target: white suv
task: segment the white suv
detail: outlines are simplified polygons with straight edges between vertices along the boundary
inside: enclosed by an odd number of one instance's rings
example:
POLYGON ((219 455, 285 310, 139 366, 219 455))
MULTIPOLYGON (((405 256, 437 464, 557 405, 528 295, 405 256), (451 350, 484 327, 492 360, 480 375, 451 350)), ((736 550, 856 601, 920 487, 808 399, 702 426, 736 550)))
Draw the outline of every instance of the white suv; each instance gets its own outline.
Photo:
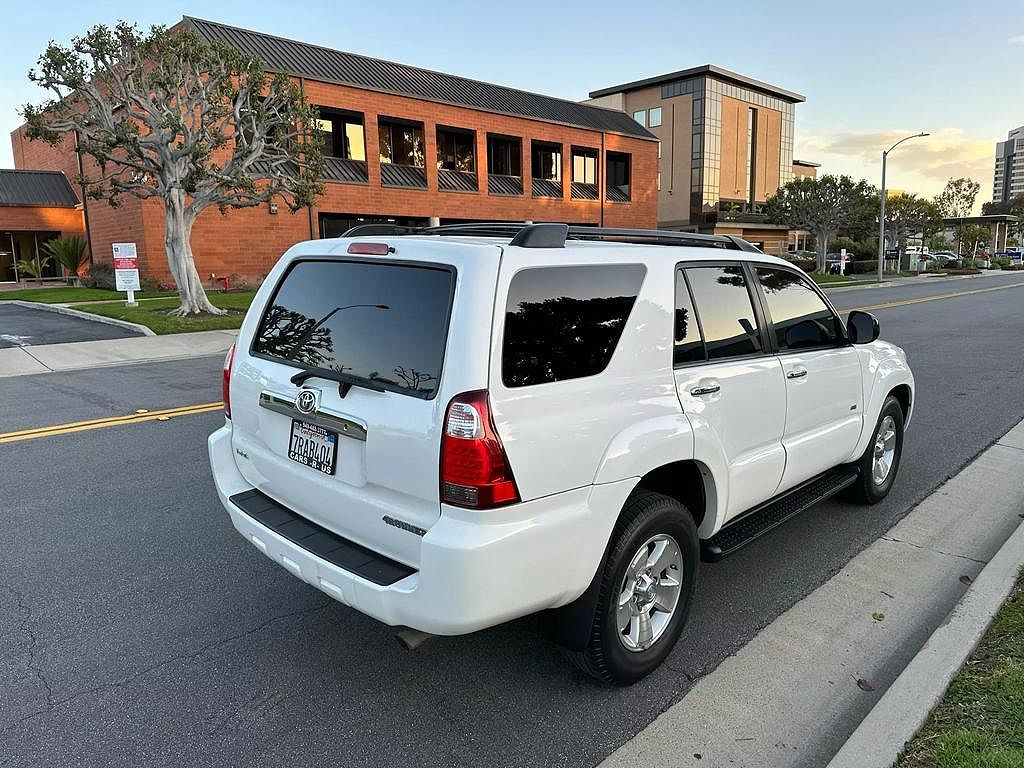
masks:
POLYGON ((608 683, 631 684, 666 658, 685 624, 701 560, 718 559, 810 505, 843 489, 866 504, 883 499, 894 481, 914 397, 914 381, 902 349, 880 341, 874 317, 852 311, 846 325, 805 273, 734 238, 667 232, 592 229, 539 225, 462 225, 409 232, 378 225, 341 238, 301 242, 283 255, 258 292, 223 371, 226 424, 209 438, 210 461, 220 498, 238 531, 268 557, 335 599, 385 623, 442 635, 468 633, 534 612, 583 670, 608 683))

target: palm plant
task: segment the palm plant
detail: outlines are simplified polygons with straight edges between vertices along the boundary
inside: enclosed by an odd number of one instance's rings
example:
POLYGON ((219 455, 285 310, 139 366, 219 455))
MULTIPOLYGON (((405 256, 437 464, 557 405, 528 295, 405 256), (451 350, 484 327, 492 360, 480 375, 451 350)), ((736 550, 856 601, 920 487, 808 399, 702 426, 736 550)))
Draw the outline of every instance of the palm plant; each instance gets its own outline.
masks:
POLYGON ((34 278, 41 283, 41 276, 43 271, 50 261, 50 257, 41 257, 34 259, 22 259, 17 261, 17 270, 19 274, 24 274, 34 278))
POLYGON ((61 238, 48 241, 42 245, 41 250, 64 267, 66 278, 69 284, 78 284, 78 270, 86 262, 85 248, 86 242, 83 237, 75 235, 69 237, 61 238))

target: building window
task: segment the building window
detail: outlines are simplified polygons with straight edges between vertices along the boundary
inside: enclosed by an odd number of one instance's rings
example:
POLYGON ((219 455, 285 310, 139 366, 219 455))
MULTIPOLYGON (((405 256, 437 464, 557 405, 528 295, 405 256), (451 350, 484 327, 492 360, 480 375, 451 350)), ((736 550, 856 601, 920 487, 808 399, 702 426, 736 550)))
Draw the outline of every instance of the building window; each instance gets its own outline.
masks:
POLYGON ((597 184, 597 151, 589 149, 575 148, 572 151, 572 161, 573 171, 572 180, 574 183, 597 184))
POLYGON ((654 107, 649 110, 648 123, 648 127, 657 127, 662 125, 662 107, 654 107))
POLYGON ((421 168, 425 167, 424 134, 422 123, 414 123, 382 118, 379 122, 380 156, 380 163, 410 166, 421 168))
POLYGON ((561 144, 549 144, 544 142, 532 141, 532 178, 556 182, 561 182, 562 177, 561 172, 562 161, 561 154, 561 144))
POLYGON ((630 201, 630 189, 631 159, 628 153, 608 152, 606 156, 606 175, 608 187, 607 191, 609 200, 621 202, 630 201))
POLYGON ((315 122, 324 139, 324 153, 330 157, 362 161, 366 160, 363 114, 359 113, 319 108, 319 119, 315 122))
POLYGON ((647 124, 647 111, 645 110, 633 111, 633 119, 641 125, 646 126, 647 124))
POLYGON ((757 127, 757 110, 751 106, 748 110, 747 162, 746 173, 746 186, 748 194, 748 202, 753 205, 756 198, 756 159, 757 145, 756 141, 757 127))
POLYGON ((437 132, 437 168, 463 172, 475 172, 475 134, 470 131, 438 127, 437 132))
POLYGON ((515 138, 490 135, 487 140, 488 156, 488 173, 493 174, 521 177, 521 139, 515 138))

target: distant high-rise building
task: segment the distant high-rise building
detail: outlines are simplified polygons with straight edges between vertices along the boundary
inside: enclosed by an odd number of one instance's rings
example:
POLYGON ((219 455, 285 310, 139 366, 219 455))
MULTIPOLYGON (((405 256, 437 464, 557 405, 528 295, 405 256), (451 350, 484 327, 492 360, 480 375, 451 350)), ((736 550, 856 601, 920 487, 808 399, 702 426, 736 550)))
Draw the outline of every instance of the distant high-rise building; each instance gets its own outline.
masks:
POLYGON ((1006 202, 1016 196, 1024 193, 1024 125, 1009 132, 1007 141, 996 143, 993 197, 993 202, 1006 202))

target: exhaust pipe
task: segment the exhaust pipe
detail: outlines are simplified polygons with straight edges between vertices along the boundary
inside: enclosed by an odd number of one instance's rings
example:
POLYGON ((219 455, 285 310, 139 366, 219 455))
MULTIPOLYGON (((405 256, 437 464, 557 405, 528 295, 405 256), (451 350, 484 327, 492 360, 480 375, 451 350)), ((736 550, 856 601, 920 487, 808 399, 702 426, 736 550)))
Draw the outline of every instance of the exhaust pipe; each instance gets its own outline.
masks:
POLYGON ((434 635, 407 627, 404 627, 395 633, 395 637, 404 648, 409 651, 414 651, 430 639, 434 637, 434 635))

